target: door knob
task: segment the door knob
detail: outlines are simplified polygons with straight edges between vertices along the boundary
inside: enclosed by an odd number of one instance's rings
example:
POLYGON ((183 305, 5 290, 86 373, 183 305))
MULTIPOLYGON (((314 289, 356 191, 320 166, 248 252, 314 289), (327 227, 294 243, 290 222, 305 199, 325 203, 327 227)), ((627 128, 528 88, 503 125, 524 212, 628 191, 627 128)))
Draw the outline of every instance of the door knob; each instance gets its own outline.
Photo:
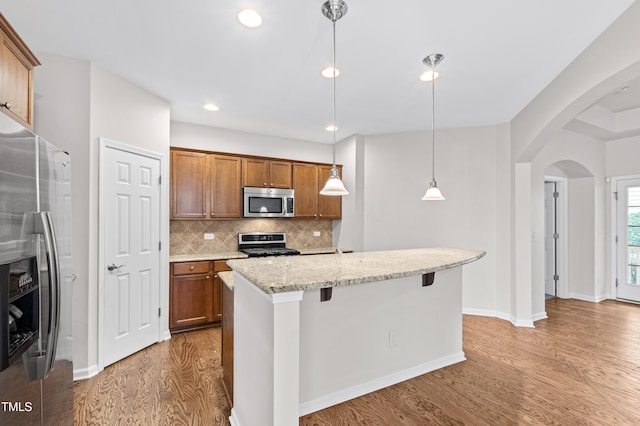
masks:
POLYGON ((127 265, 122 265, 116 266, 116 265, 112 263, 112 264, 107 266, 108 271, 113 271, 117 269, 119 269, 127 265))

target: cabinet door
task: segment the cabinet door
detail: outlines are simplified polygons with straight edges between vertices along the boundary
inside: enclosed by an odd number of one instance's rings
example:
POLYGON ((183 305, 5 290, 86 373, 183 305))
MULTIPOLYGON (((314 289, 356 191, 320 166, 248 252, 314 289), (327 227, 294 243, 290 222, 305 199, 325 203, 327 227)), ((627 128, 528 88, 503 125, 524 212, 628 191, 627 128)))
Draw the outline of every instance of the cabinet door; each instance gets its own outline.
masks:
MULTIPOLYGON (((319 192, 324 186, 330 175, 332 166, 320 165, 318 168, 318 210, 319 218, 326 219, 341 219, 342 197, 340 196, 334 196, 320 195, 319 192)), ((338 167, 339 176, 341 177, 341 166, 338 167)))
POLYGON ((0 102, 3 106, 3 110, 10 116, 30 128, 33 129, 33 66, 28 59, 24 56, 13 42, 9 38, 4 31, 0 31, 0 35, 2 42, 0 53, 0 102))
POLYGON ((192 219, 197 218, 202 219, 207 217, 208 168, 207 158, 207 154, 184 151, 171 151, 171 219, 192 219))
POLYGON ((206 274, 202 274, 179 276, 172 277, 171 288, 170 319, 170 330, 201 326, 214 321, 213 294, 213 278, 211 273, 206 274))
POLYGON ((276 188, 283 188, 288 189, 292 188, 292 166, 290 162, 284 161, 277 161, 273 160, 269 162, 269 186, 276 188))
POLYGON ((267 160, 248 158, 243 158, 242 164, 243 186, 256 187, 264 187, 268 186, 269 161, 267 160))
POLYGON ((242 192, 241 171, 242 159, 238 157, 214 155, 210 155, 211 194, 210 197, 210 210, 212 218, 238 218, 242 217, 242 192))
POLYGON ((305 164, 295 163, 292 170, 293 180, 295 217, 300 218, 313 218, 317 217, 318 209, 318 173, 317 166, 312 164, 305 164))

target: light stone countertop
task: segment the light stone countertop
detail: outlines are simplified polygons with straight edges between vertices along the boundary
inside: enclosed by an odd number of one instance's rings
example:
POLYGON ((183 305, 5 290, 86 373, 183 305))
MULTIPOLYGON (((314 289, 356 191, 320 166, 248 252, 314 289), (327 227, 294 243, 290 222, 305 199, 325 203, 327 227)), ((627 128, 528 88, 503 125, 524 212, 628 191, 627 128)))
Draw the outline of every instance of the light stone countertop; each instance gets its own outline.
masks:
POLYGON ((218 276, 227 287, 232 291, 233 291, 234 285, 234 275, 233 271, 223 271, 221 272, 217 272, 218 276))
POLYGON ((478 260, 487 253, 483 251, 453 248, 422 248, 389 251, 359 252, 344 255, 338 254, 331 254, 311 256, 289 256, 228 260, 228 265, 234 270, 267 294, 331 287, 343 286, 420 275, 460 266, 478 260))
POLYGON ((230 252, 217 252, 194 254, 170 255, 170 263, 179 262, 207 261, 214 260, 239 259, 243 259, 249 257, 245 254, 237 251, 232 251, 230 252))

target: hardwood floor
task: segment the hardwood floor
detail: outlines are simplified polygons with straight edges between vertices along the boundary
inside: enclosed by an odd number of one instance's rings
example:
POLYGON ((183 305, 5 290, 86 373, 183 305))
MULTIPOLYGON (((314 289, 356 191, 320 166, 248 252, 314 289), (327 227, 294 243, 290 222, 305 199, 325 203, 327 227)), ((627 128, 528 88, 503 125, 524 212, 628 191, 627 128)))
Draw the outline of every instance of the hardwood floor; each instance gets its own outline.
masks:
POLYGON ((74 388, 74 424, 80 425, 228 425, 230 410, 222 385, 222 370, 220 362, 221 335, 220 328, 211 328, 174 335, 171 340, 156 344, 106 368, 98 375, 90 379, 76 382, 74 388))
MULTIPOLYGON (((427 374, 301 418, 301 425, 544 425, 639 425, 640 417, 637 402, 640 398, 640 306, 609 301, 596 304, 572 300, 550 299, 545 303, 549 319, 536 322, 536 329, 517 328, 505 321, 492 318, 464 316, 464 350, 468 361, 427 374)), ((157 344, 107 368, 96 377, 75 384, 75 424, 215 425, 228 424, 230 409, 222 388, 220 357, 220 328, 214 328, 176 335, 168 342, 157 344)))

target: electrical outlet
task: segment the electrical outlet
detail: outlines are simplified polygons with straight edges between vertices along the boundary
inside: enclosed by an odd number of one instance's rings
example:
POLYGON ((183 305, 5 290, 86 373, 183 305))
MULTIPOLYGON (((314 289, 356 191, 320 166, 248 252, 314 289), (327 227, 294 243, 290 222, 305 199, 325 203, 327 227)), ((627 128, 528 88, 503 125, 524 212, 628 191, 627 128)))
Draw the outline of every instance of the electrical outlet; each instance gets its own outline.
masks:
POLYGON ((321 232, 319 231, 314 231, 313 234, 314 237, 319 237, 321 236, 321 232))
POLYGON ((204 236, 204 240, 214 240, 215 236, 214 237, 214 233, 205 233, 204 236))

